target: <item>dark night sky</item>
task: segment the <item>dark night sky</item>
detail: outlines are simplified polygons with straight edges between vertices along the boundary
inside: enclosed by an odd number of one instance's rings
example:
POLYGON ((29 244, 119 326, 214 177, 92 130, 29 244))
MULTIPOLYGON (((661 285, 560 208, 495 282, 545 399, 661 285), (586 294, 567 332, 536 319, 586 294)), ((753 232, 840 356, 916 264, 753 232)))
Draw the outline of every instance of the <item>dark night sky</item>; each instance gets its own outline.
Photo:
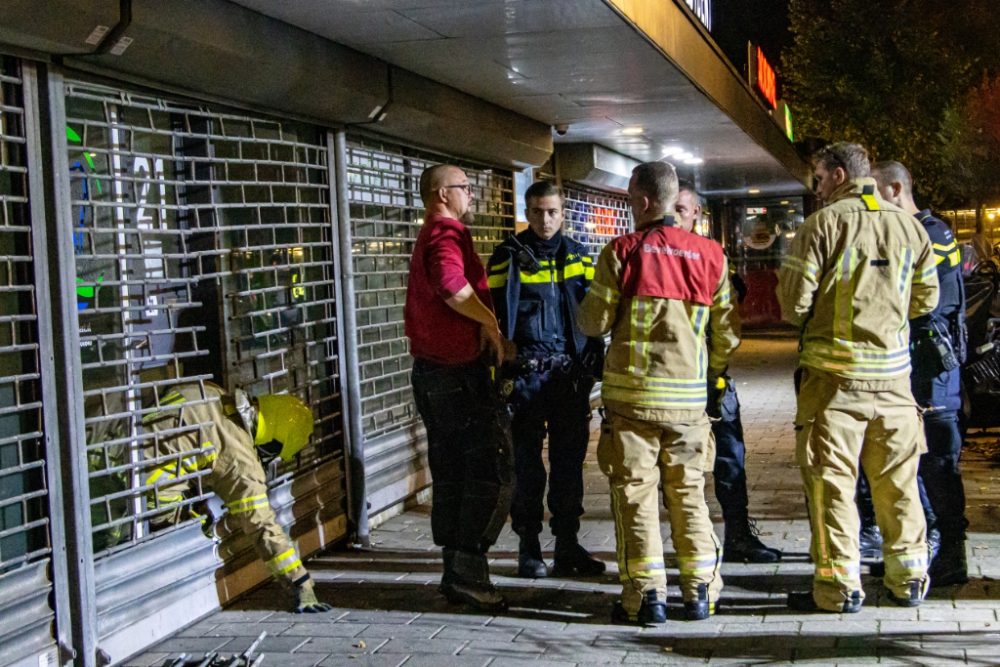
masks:
POLYGON ((788 30, 787 0, 712 0, 712 36, 740 72, 746 73, 747 49, 747 41, 753 41, 761 46, 767 58, 777 70, 780 66, 781 50, 791 43, 791 35, 788 30))

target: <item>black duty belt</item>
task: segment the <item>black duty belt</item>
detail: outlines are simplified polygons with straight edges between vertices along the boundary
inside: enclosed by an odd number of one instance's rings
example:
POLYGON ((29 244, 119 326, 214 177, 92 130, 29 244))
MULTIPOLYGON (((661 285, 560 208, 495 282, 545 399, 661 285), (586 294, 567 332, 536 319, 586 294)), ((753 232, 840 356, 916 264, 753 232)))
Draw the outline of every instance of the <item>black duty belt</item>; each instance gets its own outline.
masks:
POLYGON ((526 355, 520 356, 515 360, 514 365, 520 374, 539 373, 555 370, 559 370, 567 372, 572 368, 574 361, 570 355, 564 354, 557 354, 553 355, 526 355))

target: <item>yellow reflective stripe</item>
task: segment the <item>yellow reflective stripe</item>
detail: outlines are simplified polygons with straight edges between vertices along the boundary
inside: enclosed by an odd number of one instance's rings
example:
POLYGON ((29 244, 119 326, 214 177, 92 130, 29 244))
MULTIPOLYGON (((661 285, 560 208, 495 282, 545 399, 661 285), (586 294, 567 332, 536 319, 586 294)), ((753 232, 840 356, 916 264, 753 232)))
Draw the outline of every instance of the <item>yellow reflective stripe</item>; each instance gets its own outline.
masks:
POLYGON ((932 243, 932 246, 935 251, 943 251, 945 254, 953 250, 957 247, 955 241, 945 244, 932 243))
POLYGON ((499 274, 491 275, 488 278, 488 286, 490 289, 504 287, 508 281, 508 277, 507 273, 503 273, 499 274))
MULTIPOLYGON (((575 262, 573 263, 568 263, 564 268, 563 275, 564 279, 567 279, 579 276, 585 276, 587 271, 586 268, 582 262, 575 262)), ((591 274, 593 273, 592 267, 590 270, 591 274)))
POLYGON ((731 290, 732 289, 728 288, 720 294, 712 305, 712 308, 717 308, 725 305, 729 303, 731 299, 731 290))
POLYGON ((819 580, 832 582, 846 580, 855 580, 860 578, 860 561, 832 561, 818 564, 815 569, 815 578, 819 580))
POLYGON ((814 263, 804 259, 790 255, 787 255, 783 260, 781 268, 786 268, 808 276, 815 280, 820 272, 820 267, 814 263))
POLYGON ((858 261, 857 254, 853 248, 846 248, 837 261, 835 272, 835 280, 836 290, 834 320, 835 324, 835 335, 839 340, 850 344, 853 332, 853 300, 854 296, 852 286, 854 270, 856 269, 858 261))
POLYGON ((297 567, 301 566, 301 562, 293 548, 277 556, 266 563, 266 565, 272 576, 280 576, 289 572, 297 567))
POLYGON ((595 270, 591 265, 585 268, 584 276, 586 280, 590 281, 594 279, 595 275, 595 270))
POLYGON ((649 333, 653 323, 653 309, 650 301, 642 297, 635 297, 632 302, 632 318, 631 322, 632 328, 629 373, 640 374, 644 373, 647 363, 646 347, 648 343, 649 333))
POLYGON ((873 194, 862 194, 861 197, 866 206, 869 211, 877 211, 882 210, 878 202, 873 194))
POLYGON ((946 258, 946 257, 941 255, 935 254, 935 265, 937 265, 943 262, 946 258))
POLYGON ((509 257, 508 259, 495 265, 490 266, 489 269, 490 272, 493 273, 506 269, 510 264, 511 260, 509 257))
POLYGON ((928 565, 928 555, 925 548, 917 551, 905 552, 903 554, 887 555, 884 557, 887 575, 893 576, 897 579, 903 579, 922 578, 926 573, 928 565))
POLYGON ((548 283, 552 282, 556 279, 553 272, 548 270, 543 270, 535 273, 527 273, 523 271, 520 272, 520 278, 522 283, 548 283))
POLYGON ((695 410, 704 407, 707 400, 707 387, 704 378, 687 380, 621 374, 605 371, 602 386, 602 398, 609 400, 655 408, 695 410))
MULTIPOLYGON (((913 278, 913 249, 903 249, 900 253, 899 282, 898 286, 900 302, 903 314, 897 332, 897 344, 902 348, 908 339, 908 318, 910 285, 913 278)), ((928 269, 937 272, 935 268, 929 267, 928 269)))
POLYGON ((169 405, 178 404, 185 402, 186 400, 184 396, 178 393, 170 393, 161 398, 160 403, 161 406, 169 405))
POLYGON ((803 346, 802 361, 804 365, 860 379, 886 379, 910 374, 910 358, 908 346, 892 350, 886 350, 859 348, 841 341, 832 346, 814 341, 806 341, 803 346))
POLYGON ((715 554, 710 555, 701 555, 683 558, 678 557, 678 567, 682 575, 696 575, 714 572, 718 565, 718 560, 715 554))
POLYGON ((589 293, 591 293, 598 298, 607 303, 612 305, 618 302, 620 298, 619 292, 608 287, 598 282, 591 282, 589 289, 589 293))
POLYGON ((269 505, 267 493, 255 496, 241 499, 225 504, 231 514, 239 514, 255 510, 269 505))
MULTIPOLYGON (((936 265, 934 266, 926 267, 920 274, 916 275, 912 278, 912 282, 921 284, 927 282, 931 277, 931 276, 936 274, 936 265)), ((956 259, 956 263, 960 260, 956 259)))
POLYGON ((961 255, 959 250, 957 250, 952 253, 949 256, 950 265, 953 267, 958 265, 961 261, 961 255))

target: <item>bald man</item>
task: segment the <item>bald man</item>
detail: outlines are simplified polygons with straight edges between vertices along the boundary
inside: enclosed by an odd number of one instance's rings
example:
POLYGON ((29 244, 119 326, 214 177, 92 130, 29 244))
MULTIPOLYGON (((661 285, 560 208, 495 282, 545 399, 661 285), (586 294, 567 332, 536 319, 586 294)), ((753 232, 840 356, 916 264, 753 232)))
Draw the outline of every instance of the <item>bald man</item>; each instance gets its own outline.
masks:
POLYGON ((427 431, 429 465, 434 486, 431 520, 434 543, 443 548, 444 571, 439 590, 452 604, 466 603, 481 611, 494 612, 506 609, 506 602, 491 584, 486 553, 496 540, 510 510, 514 484, 513 455, 509 417, 506 407, 494 384, 495 368, 517 355, 513 345, 503 337, 493 310, 486 272, 465 223, 473 222, 472 205, 476 195, 465 173, 455 166, 439 165, 423 171, 419 185, 426 212, 411 258, 404 318, 414 364, 411 378, 415 403, 427 431))

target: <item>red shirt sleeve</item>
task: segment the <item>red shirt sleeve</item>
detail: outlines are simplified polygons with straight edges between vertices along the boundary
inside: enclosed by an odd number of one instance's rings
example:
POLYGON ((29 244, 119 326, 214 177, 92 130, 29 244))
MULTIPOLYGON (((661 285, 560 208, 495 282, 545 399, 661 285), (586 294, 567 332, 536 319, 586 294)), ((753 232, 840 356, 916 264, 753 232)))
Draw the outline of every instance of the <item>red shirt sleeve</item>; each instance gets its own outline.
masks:
POLYGON ((463 250, 463 230, 446 223, 439 223, 432 232, 426 248, 426 263, 430 285, 438 295, 447 300, 463 289, 469 283, 465 274, 463 250))

